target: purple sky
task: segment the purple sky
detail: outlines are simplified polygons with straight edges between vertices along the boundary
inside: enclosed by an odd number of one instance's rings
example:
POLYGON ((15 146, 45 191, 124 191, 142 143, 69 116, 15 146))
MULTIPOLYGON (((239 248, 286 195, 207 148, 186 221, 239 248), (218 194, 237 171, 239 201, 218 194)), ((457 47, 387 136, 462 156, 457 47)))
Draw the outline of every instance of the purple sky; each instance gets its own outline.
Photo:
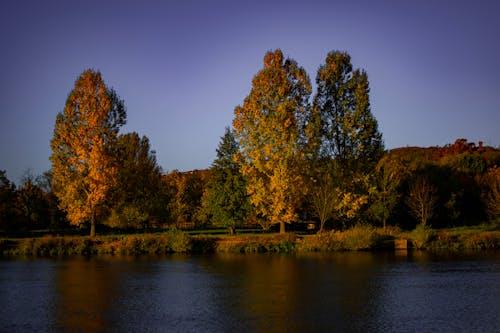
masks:
POLYGON ((377 119, 387 147, 444 145, 462 137, 494 146, 500 146, 500 2, 495 0, 445 1, 270 1, 209 1, 205 0, 163 1, 42 1, 0 1, 0 170, 7 170, 8 178, 16 182, 28 168, 37 175, 49 169, 50 143, 57 113, 63 110, 66 98, 79 74, 88 67, 100 70, 106 83, 114 88, 126 102, 128 121, 122 132, 134 131, 148 136, 164 171, 208 168, 215 157, 215 150, 226 127, 232 123, 234 106, 241 104, 250 91, 252 77, 262 68, 262 60, 266 51, 279 48, 305 68, 314 83, 317 69, 330 50, 344 50, 351 54, 353 65, 367 70, 370 82, 372 111, 377 119))

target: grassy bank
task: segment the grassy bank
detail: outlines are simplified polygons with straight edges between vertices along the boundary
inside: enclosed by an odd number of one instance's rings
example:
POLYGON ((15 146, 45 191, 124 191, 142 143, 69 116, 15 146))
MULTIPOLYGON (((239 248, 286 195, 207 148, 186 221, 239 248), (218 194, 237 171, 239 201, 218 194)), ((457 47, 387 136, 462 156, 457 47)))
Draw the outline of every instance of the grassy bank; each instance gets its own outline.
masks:
POLYGON ((235 236, 216 234, 196 234, 190 235, 181 231, 175 230, 151 234, 110 235, 91 238, 84 236, 48 236, 29 238, 10 238, 0 239, 0 254, 4 256, 57 256, 110 254, 115 255, 160 255, 174 253, 199 254, 214 253, 286 253, 379 250, 387 250, 394 249, 395 240, 403 240, 409 249, 439 250, 500 249, 500 231, 498 227, 486 226, 434 230, 427 227, 418 227, 410 232, 403 232, 396 228, 388 228, 384 229, 361 225, 344 231, 330 231, 312 235, 280 234, 242 234, 235 236))

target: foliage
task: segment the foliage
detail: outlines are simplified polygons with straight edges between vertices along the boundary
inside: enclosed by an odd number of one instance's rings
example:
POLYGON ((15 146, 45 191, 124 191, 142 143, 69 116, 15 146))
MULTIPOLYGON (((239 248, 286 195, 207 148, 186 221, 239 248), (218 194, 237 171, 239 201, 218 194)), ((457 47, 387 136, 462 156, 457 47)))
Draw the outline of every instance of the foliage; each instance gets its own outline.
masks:
POLYGON ((318 162, 329 167, 313 171, 314 190, 317 194, 313 201, 313 207, 323 226, 325 218, 331 217, 342 221, 344 225, 355 217, 359 217, 362 209, 368 201, 368 194, 370 187, 368 180, 373 168, 383 153, 382 135, 378 132, 378 124, 371 112, 369 100, 369 86, 366 72, 352 68, 350 57, 347 53, 332 51, 327 55, 325 64, 321 65, 316 78, 317 90, 313 103, 313 113, 314 137, 310 146, 316 149, 313 161, 313 170, 318 162), (324 212, 329 212, 326 217, 324 212))
POLYGON ((390 216, 397 204, 401 196, 399 190, 403 178, 406 172, 404 167, 399 159, 391 159, 386 155, 380 159, 376 167, 376 172, 373 174, 372 181, 374 185, 371 189, 370 197, 371 201, 369 212, 377 221, 381 222, 384 229, 390 216))
POLYGON ((500 168, 495 166, 489 170, 485 177, 487 186, 484 196, 484 200, 487 208, 487 211, 491 221, 496 221, 500 220, 500 168))
POLYGON ((247 188, 251 203, 254 207, 257 214, 273 223, 280 223, 280 230, 284 233, 284 223, 289 223, 297 219, 297 208, 299 204, 301 191, 303 189, 300 168, 301 162, 306 156, 306 128, 308 124, 309 114, 308 100, 311 92, 311 87, 309 79, 304 69, 291 59, 284 59, 281 49, 265 54, 264 61, 264 68, 257 73, 253 79, 251 92, 245 99, 243 105, 235 108, 233 124, 236 137, 241 147, 239 158, 242 164, 241 171, 248 181, 247 188))
POLYGON ((382 136, 379 132, 377 122, 370 110, 368 78, 366 72, 358 69, 353 70, 349 55, 343 52, 333 51, 327 55, 325 64, 321 65, 318 71, 316 80, 317 86, 317 92, 314 98, 314 106, 315 112, 320 119, 320 155, 338 159, 343 168, 350 169, 345 171, 369 171, 383 154, 383 147, 382 136))
POLYGON ((70 92, 63 112, 57 115, 53 138, 51 142, 52 154, 50 158, 52 162, 54 189, 60 201, 61 208, 67 212, 68 218, 73 225, 80 225, 91 222, 91 235, 95 235, 95 228, 96 220, 102 213, 107 195, 117 181, 118 169, 113 153, 119 129, 125 123, 126 115, 124 105, 113 90, 107 87, 101 77, 100 73, 93 70, 86 70, 80 76, 75 83, 74 89, 70 92))
POLYGON ((335 173, 317 166, 312 169, 313 177, 311 177, 311 189, 309 197, 309 201, 313 215, 319 218, 320 224, 319 232, 323 232, 325 223, 329 220, 335 217, 335 213, 338 206, 341 201, 341 194, 338 187, 338 180, 334 178, 335 173))
POLYGON ((435 231, 429 226, 424 223, 417 225, 415 229, 410 233, 410 238, 414 247, 417 249, 422 249, 426 247, 429 243, 435 236, 435 231))
POLYGON ((163 177, 163 181, 169 200, 168 207, 171 220, 178 228, 182 229, 189 228, 193 228, 203 223, 205 219, 202 214, 201 205, 202 198, 209 177, 209 171, 203 170, 197 170, 186 172, 181 172, 174 170, 163 177))
POLYGON ((392 245, 391 241, 401 232, 390 228, 385 229, 377 228, 367 225, 359 224, 343 231, 334 230, 313 235, 305 236, 299 244, 298 250, 304 252, 321 251, 325 252, 334 251, 371 250, 389 247, 392 245))
POLYGON ((296 245, 297 239, 295 234, 291 233, 285 234, 259 235, 238 236, 220 239, 217 243, 216 251, 226 253, 294 253, 296 249, 296 245))
POLYGON ((113 227, 130 228, 147 228, 153 226, 154 221, 158 222, 162 220, 166 214, 167 201, 162 181, 162 172, 157 163, 154 151, 151 151, 149 140, 146 136, 140 137, 136 132, 119 135, 116 145, 115 150, 116 157, 120 166, 117 182, 113 188, 112 195, 110 199, 111 214, 107 221, 108 224, 113 227))
POLYGON ((38 228, 42 229, 47 227, 50 223, 49 218, 49 211, 48 213, 49 204, 45 194, 30 171, 27 171, 23 178, 23 183, 21 187, 17 189, 16 193, 14 206, 17 211, 17 222, 23 227, 27 229, 33 229, 38 228))
POLYGON ((212 166, 209 180, 202 199, 202 206, 206 214, 215 226, 227 227, 232 235, 236 227, 242 226, 247 219, 251 211, 251 207, 246 190, 247 181, 240 171, 240 166, 235 160, 239 147, 231 130, 227 127, 225 133, 217 149, 217 157, 212 166))

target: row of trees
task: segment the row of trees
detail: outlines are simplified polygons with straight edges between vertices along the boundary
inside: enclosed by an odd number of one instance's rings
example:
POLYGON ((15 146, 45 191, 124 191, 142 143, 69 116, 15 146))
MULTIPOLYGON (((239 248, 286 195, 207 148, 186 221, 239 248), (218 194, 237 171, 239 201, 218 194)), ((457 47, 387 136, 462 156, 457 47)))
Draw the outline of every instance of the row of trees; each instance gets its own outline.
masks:
POLYGON ((324 64, 319 67, 316 78, 317 90, 313 96, 309 76, 293 59, 285 58, 280 49, 265 54, 263 67, 252 80, 252 89, 241 105, 235 108, 232 128, 227 128, 217 149, 217 157, 209 170, 183 173, 176 171, 163 175, 147 138, 136 133, 119 134, 120 127, 126 123, 126 107, 114 90, 106 86, 99 72, 90 69, 82 73, 68 97, 64 110, 57 117, 51 147, 52 170, 44 176, 45 182, 30 180, 17 190, 2 172, 0 218, 4 230, 16 225, 19 216, 33 216, 33 221, 50 215, 50 222, 38 223, 40 227, 60 225, 62 220, 81 226, 90 226, 90 233, 94 236, 96 224, 100 223, 119 228, 147 228, 168 225, 197 227, 211 225, 228 227, 231 233, 237 226, 260 224, 265 230, 278 223, 283 233, 286 223, 316 220, 321 231, 325 226, 343 228, 361 221, 380 225, 393 224, 410 227, 417 223, 440 226, 479 222, 498 219, 500 178, 497 166, 500 162, 500 150, 469 143, 463 139, 443 148, 405 148, 384 152, 382 137, 370 108, 368 78, 365 71, 353 68, 348 53, 333 51, 328 54, 324 64), (38 209, 23 208, 22 199, 27 190, 33 199, 38 195, 41 199, 38 209))

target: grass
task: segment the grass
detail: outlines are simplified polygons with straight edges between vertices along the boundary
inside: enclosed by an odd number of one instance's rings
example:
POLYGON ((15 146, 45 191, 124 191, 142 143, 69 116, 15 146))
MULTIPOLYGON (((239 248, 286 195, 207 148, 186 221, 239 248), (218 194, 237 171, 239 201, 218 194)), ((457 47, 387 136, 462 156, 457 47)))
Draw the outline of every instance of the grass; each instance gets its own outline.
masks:
POLYGON ((331 231, 309 235, 266 233, 254 233, 242 232, 232 237, 220 231, 204 232, 186 232, 175 230, 154 233, 115 235, 105 235, 94 237, 69 235, 65 236, 47 236, 23 238, 0 238, 0 256, 43 256, 98 255, 102 254, 121 255, 160 255, 174 253, 196 254, 217 253, 287 253, 308 252, 359 251, 393 249, 395 239, 407 239, 410 248, 426 250, 450 250, 459 251, 463 250, 500 249, 500 226, 487 225, 436 230, 421 225, 409 232, 404 232, 397 228, 378 228, 368 225, 356 225, 355 227, 342 231, 331 231))
POLYGON ((342 231, 335 231, 324 232, 313 235, 305 236, 299 244, 299 251, 304 252, 318 251, 322 252, 341 251, 377 250, 384 249, 393 247, 393 242, 400 229, 390 228, 384 229, 366 225, 357 225, 352 228, 342 231))

